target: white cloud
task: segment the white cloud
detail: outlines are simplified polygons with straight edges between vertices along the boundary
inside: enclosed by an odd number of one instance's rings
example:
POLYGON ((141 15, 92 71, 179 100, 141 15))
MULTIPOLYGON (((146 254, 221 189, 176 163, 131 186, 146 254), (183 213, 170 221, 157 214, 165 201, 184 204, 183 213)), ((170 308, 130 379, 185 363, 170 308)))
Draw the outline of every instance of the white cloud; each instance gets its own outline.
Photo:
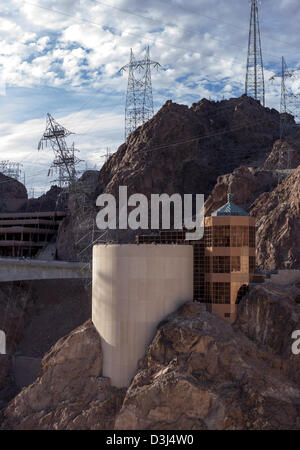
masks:
MULTIPOLYGON (((174 101, 185 103, 197 102, 202 97, 222 98, 242 93, 244 88, 249 12, 249 3, 232 0, 155 0, 144 2, 137 0, 106 0, 103 4, 94 0, 11 0, 0 5, 0 60, 1 76, 8 88, 7 96, 16 89, 25 89, 27 105, 22 117, 14 118, 14 100, 15 109, 19 108, 19 100, 11 98, 8 110, 9 120, 5 121, 7 128, 0 127, 1 152, 11 158, 20 159, 32 149, 38 136, 31 131, 36 126, 41 134, 43 119, 32 119, 31 97, 41 88, 60 87, 71 104, 65 106, 75 113, 60 115, 63 125, 69 124, 76 132, 91 128, 85 138, 79 134, 76 138, 83 149, 84 157, 94 163, 99 149, 120 144, 123 138, 123 118, 120 113, 123 109, 127 80, 127 73, 122 78, 117 71, 128 62, 130 46, 137 58, 142 56, 146 45, 150 45, 151 57, 161 63, 162 69, 152 72, 154 98, 157 108, 170 97, 174 101), (95 97, 94 109, 89 105, 83 107, 86 92, 95 97), (81 101, 70 102, 70 91, 76 99, 79 93, 81 101), (100 92, 101 104, 95 100, 100 92), (118 104, 117 112, 109 112, 118 104)), ((265 64, 266 96, 268 106, 279 108, 280 83, 271 84, 268 80, 280 67, 280 58, 283 53, 290 67, 298 65, 297 55, 299 44, 298 24, 300 20, 299 0, 282 0, 279 6, 271 0, 263 0, 260 12, 263 54, 265 64)), ((35 105, 34 117, 45 117, 45 108, 53 107, 53 102, 42 95, 38 109, 35 105)), ((294 90, 300 89, 300 81, 296 79, 290 82, 294 90)), ((44 160, 44 155, 40 162, 47 165, 51 159, 44 160)))

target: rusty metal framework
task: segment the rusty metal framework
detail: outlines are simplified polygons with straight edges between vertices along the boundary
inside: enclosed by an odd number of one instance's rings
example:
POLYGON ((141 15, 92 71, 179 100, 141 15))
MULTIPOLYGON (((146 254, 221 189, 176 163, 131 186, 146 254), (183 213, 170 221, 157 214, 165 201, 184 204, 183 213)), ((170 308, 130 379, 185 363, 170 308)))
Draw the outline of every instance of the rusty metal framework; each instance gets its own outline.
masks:
POLYGON ((58 175, 57 179, 52 180, 52 182, 57 183, 59 187, 63 188, 67 187, 69 188, 75 184, 77 176, 76 166, 83 161, 76 157, 75 154, 76 150, 73 143, 71 147, 67 147, 66 139, 69 135, 74 134, 55 121, 53 117, 48 112, 46 122, 46 129, 38 145, 38 150, 44 149, 44 143, 47 147, 49 141, 55 156, 47 175, 53 175, 53 171, 58 175))
POLYGON ((151 67, 158 69, 161 65, 157 62, 150 60, 150 56, 149 45, 146 50, 145 58, 141 60, 136 60, 132 50, 130 52, 130 62, 119 70, 122 73, 128 70, 128 81, 125 111, 125 139, 138 127, 150 119, 154 115, 151 73, 151 67))
POLYGON ((263 106, 265 106, 265 92, 264 73, 262 53, 260 31, 258 9, 258 0, 251 0, 251 8, 249 32, 248 49, 246 73, 245 90, 246 95, 260 101, 263 106))

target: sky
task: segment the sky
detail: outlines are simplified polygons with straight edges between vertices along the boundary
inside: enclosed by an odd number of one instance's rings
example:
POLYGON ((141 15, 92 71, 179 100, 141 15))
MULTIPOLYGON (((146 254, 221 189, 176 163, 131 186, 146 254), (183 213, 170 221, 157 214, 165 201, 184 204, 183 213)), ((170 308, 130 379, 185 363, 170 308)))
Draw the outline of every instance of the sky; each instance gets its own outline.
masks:
MULTIPOLYGON (((244 91, 250 8, 248 0, 93 0, 0 0, 0 159, 22 163, 27 189, 35 188, 35 195, 51 186, 51 178, 46 175, 53 159, 51 147, 38 151, 37 146, 46 126, 46 114, 50 113, 57 121, 75 134, 68 137, 68 144, 75 143, 81 163, 80 169, 101 167, 105 160, 106 149, 114 153, 124 141, 124 113, 127 83, 127 74, 120 74, 119 69, 128 63, 131 47, 137 59, 142 58, 149 44, 151 59, 160 63, 161 68, 152 72, 153 97, 155 113, 168 100, 189 105, 204 98, 215 100, 240 96, 244 91)), ((281 59, 283 55, 290 69, 300 69, 299 55, 300 41, 299 31, 300 15, 299 0, 262 0, 259 12, 266 87, 266 106, 280 109, 280 77, 272 82, 268 79, 281 71, 281 59)), ((288 80, 289 88, 295 93, 300 92, 300 77, 296 71, 294 77, 288 80)))

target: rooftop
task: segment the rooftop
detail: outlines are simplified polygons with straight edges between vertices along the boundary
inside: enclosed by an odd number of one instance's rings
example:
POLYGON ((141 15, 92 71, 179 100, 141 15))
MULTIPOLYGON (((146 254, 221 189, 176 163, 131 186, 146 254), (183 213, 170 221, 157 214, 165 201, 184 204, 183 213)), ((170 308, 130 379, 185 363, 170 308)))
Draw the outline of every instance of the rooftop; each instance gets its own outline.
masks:
POLYGON ((233 204, 232 197, 231 186, 229 186, 228 191, 228 199, 227 203, 222 206, 211 214, 211 216, 215 217, 216 216, 249 216, 249 214, 243 209, 238 206, 234 203, 233 204))

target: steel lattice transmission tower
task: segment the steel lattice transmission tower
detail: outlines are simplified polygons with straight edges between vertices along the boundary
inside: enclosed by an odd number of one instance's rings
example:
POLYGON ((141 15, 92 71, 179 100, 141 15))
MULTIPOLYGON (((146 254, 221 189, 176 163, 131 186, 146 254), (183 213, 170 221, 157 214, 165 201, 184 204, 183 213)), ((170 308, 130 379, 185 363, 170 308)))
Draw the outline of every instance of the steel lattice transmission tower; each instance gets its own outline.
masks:
MULTIPOLYGON (((285 140, 294 124, 290 116, 294 116, 295 112, 291 109, 297 101, 298 95, 296 95, 288 88, 287 83, 288 79, 294 78, 296 71, 289 69, 283 56, 282 59, 281 71, 270 78, 270 81, 274 81, 277 78, 281 78, 281 86, 280 109, 280 140, 285 140)), ((285 143, 286 146, 280 147, 278 153, 278 184, 288 175, 292 172, 292 157, 291 153, 294 151, 290 146, 285 143)))
POLYGON ((270 81, 274 81, 276 77, 277 78, 281 78, 281 90, 280 113, 280 139, 284 139, 288 133, 289 130, 292 123, 291 122, 289 115, 294 115, 294 113, 291 109, 298 96, 292 93, 290 89, 288 89, 287 84, 287 80, 293 78, 295 75, 296 70, 289 70, 289 69, 283 56, 282 57, 282 64, 281 71, 270 78, 270 81))
POLYGON ((246 95, 260 101, 263 106, 265 106, 265 95, 264 74, 262 53, 258 9, 258 0, 251 0, 251 10, 249 32, 248 50, 246 74, 245 91, 246 95))
POLYGON ((46 147, 49 140, 55 156, 55 157, 47 175, 53 174, 53 170, 58 174, 58 178, 52 181, 56 183, 61 187, 69 187, 73 186, 77 178, 76 166, 82 161, 75 156, 75 151, 79 151, 74 148, 74 144, 70 147, 67 146, 66 139, 70 134, 74 134, 55 121, 53 117, 48 112, 46 122, 46 129, 38 145, 38 150, 43 149, 44 143, 46 143, 46 147))
POLYGON ((15 179, 18 180, 20 179, 22 171, 20 167, 22 167, 22 163, 12 162, 8 160, 3 160, 5 161, 0 161, 0 172, 7 176, 15 179))
POLYGON ((158 69, 161 65, 157 62, 150 60, 150 56, 149 45, 146 50, 145 58, 141 60, 136 60, 132 50, 130 52, 130 62, 121 68, 120 72, 128 71, 128 81, 125 112, 125 139, 138 127, 150 119, 154 115, 151 75, 151 66, 158 69))

